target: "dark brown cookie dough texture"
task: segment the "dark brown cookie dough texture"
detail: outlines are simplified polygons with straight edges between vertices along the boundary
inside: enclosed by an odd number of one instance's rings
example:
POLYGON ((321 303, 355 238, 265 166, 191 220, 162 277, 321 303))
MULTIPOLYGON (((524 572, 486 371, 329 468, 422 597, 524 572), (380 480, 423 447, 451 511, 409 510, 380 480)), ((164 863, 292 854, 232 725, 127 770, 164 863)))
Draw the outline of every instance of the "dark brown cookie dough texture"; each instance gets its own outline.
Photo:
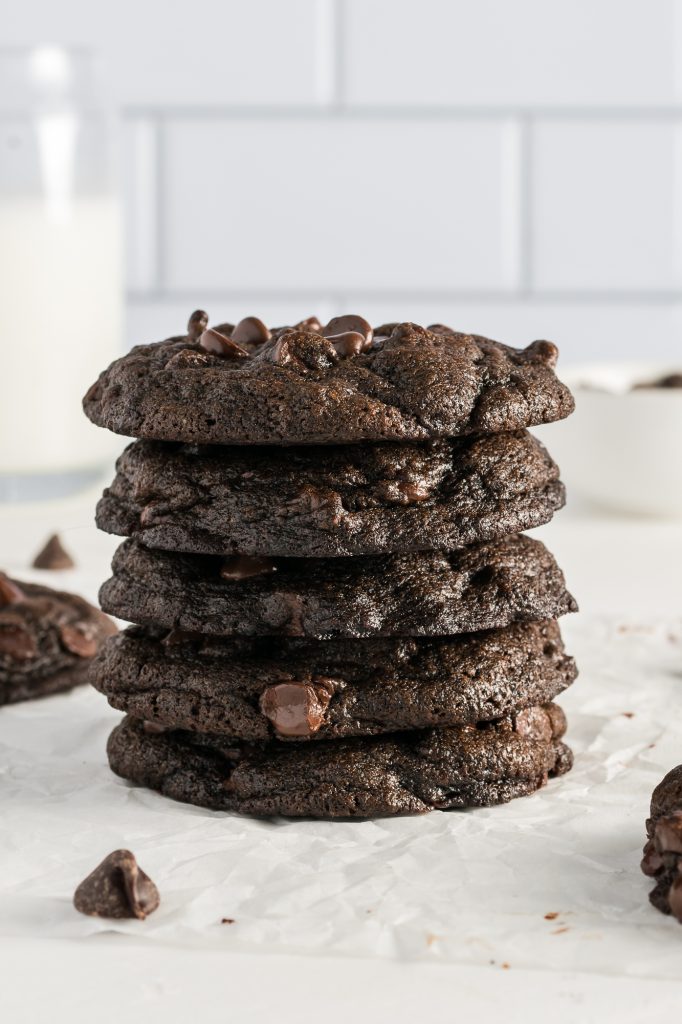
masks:
MULTIPOLYGON (((99 597, 104 610, 136 624, 103 646, 92 666, 91 681, 125 717, 108 740, 109 764, 119 776, 178 800, 228 812, 328 819, 366 818, 489 805, 530 794, 571 767, 564 714, 553 700, 576 679, 576 665, 564 649, 557 618, 577 609, 560 569, 544 545, 521 532, 550 520, 565 500, 557 465, 526 428, 564 418, 573 410, 573 398, 554 372, 558 350, 543 340, 520 349, 435 324, 390 323, 373 329, 360 315, 339 316, 323 325, 314 316, 289 327, 269 328, 256 317, 212 326, 206 313, 196 310, 184 335, 136 348, 106 369, 84 397, 84 409, 93 422, 133 438, 97 508, 98 527, 124 537, 99 597)), ((106 885, 112 866, 97 868, 106 885)))
POLYGON ((72 688, 87 681, 87 674, 91 661, 107 637, 116 633, 116 627, 108 617, 78 596, 39 585, 16 581, 0 572, 0 705, 46 696, 72 688))
POLYGON ((644 848, 641 866, 643 872, 654 880, 655 885, 649 896, 651 903, 664 914, 671 914, 682 923, 682 764, 668 773, 652 793, 650 816, 646 823, 647 842, 644 848))

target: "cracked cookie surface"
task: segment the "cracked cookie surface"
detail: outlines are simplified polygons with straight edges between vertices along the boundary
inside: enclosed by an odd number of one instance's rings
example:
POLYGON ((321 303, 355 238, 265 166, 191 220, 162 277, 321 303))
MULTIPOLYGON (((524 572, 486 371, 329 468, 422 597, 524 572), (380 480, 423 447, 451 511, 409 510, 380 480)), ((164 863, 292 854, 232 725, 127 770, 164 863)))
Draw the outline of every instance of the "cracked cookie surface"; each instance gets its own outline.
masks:
POLYGON ((141 721, 128 717, 114 729, 108 744, 109 762, 114 772, 134 783, 152 788, 174 799, 209 808, 261 816, 277 815, 326 819, 381 817, 496 804, 530 793, 544 785, 549 777, 570 770, 573 755, 561 739, 565 731, 565 718, 559 706, 549 703, 485 725, 421 730, 367 739, 343 739, 304 746, 280 743, 240 744, 215 736, 180 731, 148 732, 141 721))
POLYGON ((426 443, 277 448, 223 448, 136 441, 118 459, 116 477, 98 504, 97 523, 102 530, 122 535, 133 535, 148 547, 192 553, 325 557, 457 548, 519 532, 546 522, 565 501, 557 467, 539 441, 524 431, 508 434, 426 443))
POLYGON ((519 350, 488 339, 443 328, 429 330, 407 322, 370 330, 357 346, 338 342, 347 335, 323 336, 324 328, 298 325, 272 334, 262 325, 255 333, 228 325, 135 347, 103 372, 84 397, 84 411, 94 423, 130 437, 204 444, 329 444, 365 441, 416 440, 511 431, 564 418, 573 410, 573 397, 553 372, 558 350, 549 342, 539 341, 519 350))
POLYGON ((456 637, 319 641, 260 638, 218 639, 199 635, 165 634, 135 626, 109 641, 94 662, 89 679, 114 707, 140 719, 169 728, 222 735, 245 740, 281 739, 294 742, 378 734, 408 729, 451 726, 496 719, 530 706, 548 703, 575 680, 575 661, 566 655, 557 622, 515 624, 504 629, 456 637))
POLYGON ((124 541, 113 557, 113 575, 99 591, 103 610, 134 623, 220 635, 273 635, 317 637, 323 639, 343 637, 448 635, 502 627, 515 622, 554 618, 578 608, 555 561, 542 543, 522 535, 470 547, 458 552, 434 552, 327 559, 273 559, 238 556, 230 558, 151 551, 133 540, 124 541))

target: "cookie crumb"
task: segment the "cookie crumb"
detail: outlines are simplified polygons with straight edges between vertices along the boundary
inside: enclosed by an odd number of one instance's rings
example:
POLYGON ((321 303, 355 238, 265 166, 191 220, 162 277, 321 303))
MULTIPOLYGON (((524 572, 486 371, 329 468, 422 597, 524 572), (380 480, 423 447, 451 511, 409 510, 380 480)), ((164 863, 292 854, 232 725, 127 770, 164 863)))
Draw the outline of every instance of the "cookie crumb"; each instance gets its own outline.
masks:
POLYGON ((559 915, 559 912, 549 912, 544 915, 544 919, 551 921, 555 920, 559 915))
POLYGON ((228 917, 223 917, 221 920, 221 924, 234 924, 236 919, 228 917))
POLYGON ((569 927, 568 926, 564 926, 556 929, 551 932, 551 934, 556 935, 562 934, 568 931, 569 927))
POLYGON ((508 962, 504 962, 501 964, 501 968, 506 970, 510 969, 510 965, 508 962))
POLYGON ((635 713, 633 712, 626 711, 621 713, 621 716, 631 719, 634 717, 635 713))

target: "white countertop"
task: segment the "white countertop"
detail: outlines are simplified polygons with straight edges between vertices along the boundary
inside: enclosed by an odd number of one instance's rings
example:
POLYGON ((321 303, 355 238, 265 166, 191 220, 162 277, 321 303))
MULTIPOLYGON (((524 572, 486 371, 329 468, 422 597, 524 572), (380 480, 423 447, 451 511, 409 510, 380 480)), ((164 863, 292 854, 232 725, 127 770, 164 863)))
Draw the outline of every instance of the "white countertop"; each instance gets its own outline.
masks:
MULTIPOLYGON (((620 976, 616 964, 611 974, 508 967, 390 959, 307 955, 177 947, 141 942, 131 935, 103 934, 80 938, 46 938, 37 927, 35 935, 0 939, 0 1016, 12 1024, 46 1021, 185 1021, 190 1012, 205 1021, 346 1021, 351 1013, 358 1020, 391 1020, 396 1024, 431 1015, 434 1020, 454 1020, 472 1012, 481 1020, 525 1020, 635 1021, 661 1019, 665 1011, 682 1009, 682 981, 620 976)), ((620 520, 570 509, 536 534, 548 543, 564 569, 570 586, 585 614, 617 613, 632 619, 682 617, 682 524, 620 520)), ((0 565, 21 574, 46 534, 57 529, 88 571, 76 589, 94 590, 94 580, 103 577, 116 540, 98 535, 91 524, 94 494, 84 499, 38 508, 0 507, 0 565)), ((670 943, 678 942, 682 968, 682 932, 670 928, 670 943)))

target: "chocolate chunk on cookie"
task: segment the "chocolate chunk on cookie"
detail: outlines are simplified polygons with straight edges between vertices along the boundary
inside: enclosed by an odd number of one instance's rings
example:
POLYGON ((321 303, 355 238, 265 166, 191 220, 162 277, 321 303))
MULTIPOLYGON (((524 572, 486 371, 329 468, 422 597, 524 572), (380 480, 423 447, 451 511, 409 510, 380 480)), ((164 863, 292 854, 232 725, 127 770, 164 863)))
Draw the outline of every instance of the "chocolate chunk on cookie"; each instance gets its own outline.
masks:
POLYGON ((553 557, 542 544, 523 535, 470 547, 458 552, 427 552, 354 558, 269 560, 266 571, 240 579, 224 578, 221 558, 147 550, 135 540, 124 541, 113 558, 113 577, 103 585, 99 596, 104 611, 139 624, 219 635, 267 635, 306 636, 327 639, 342 637, 447 635, 503 627, 515 622, 554 618, 578 608, 553 557))
POLYGON ((652 793, 650 816, 646 823, 647 842, 644 848, 641 866, 644 873, 654 879, 656 884, 649 896, 651 903, 664 914, 673 914, 682 924, 682 764, 670 771, 652 793))
POLYGON ((419 730, 370 739, 342 739, 305 746, 281 743, 245 744, 210 735, 181 731, 149 733, 137 719, 127 718, 113 731, 108 744, 109 763, 116 773, 133 782, 156 790, 174 799, 215 809, 262 816, 278 815, 326 819, 380 817, 495 804, 536 791, 552 776, 571 768, 571 752, 561 740, 566 722, 556 705, 549 705, 489 723, 444 729, 419 730))
POLYGON ((455 637, 313 641, 262 637, 222 639, 195 634, 181 636, 135 627, 111 639, 99 653, 89 676, 93 685, 107 696, 112 706, 156 726, 257 741, 276 738, 293 742, 379 734, 404 730, 469 724, 504 717, 529 706, 548 703, 574 681, 576 674, 574 660, 566 655, 556 621, 512 625, 503 629, 455 637))
POLYGON ((323 326, 314 320, 272 331, 254 317, 235 325, 221 324, 209 329, 202 310, 191 317, 187 335, 133 349, 103 372, 84 397, 84 411, 96 424, 130 437, 204 444, 332 444, 363 441, 418 440, 510 431, 563 418, 573 410, 573 398, 554 373, 558 349, 549 342, 534 342, 521 351, 488 339, 439 327, 429 330, 410 323, 388 325, 375 332, 361 316, 340 317, 323 326))
POLYGON ((39 585, 15 581, 0 573, 0 705, 45 696, 68 689, 85 682, 89 665, 105 638, 117 632, 114 623, 105 615, 78 596, 39 585))
POLYGON ((516 433, 427 443, 278 448, 224 448, 140 442, 131 445, 118 460, 116 478, 98 504, 97 525, 108 532, 138 537, 147 547, 195 553, 331 557, 438 549, 454 550, 470 544, 509 535, 547 522, 565 501, 557 467, 539 441, 523 430, 516 433))
POLYGON ((135 918, 142 920, 159 907, 160 899, 158 891, 152 880, 139 867, 133 854, 129 850, 121 849, 111 853, 80 883, 74 895, 74 906, 79 912, 91 916, 113 919, 135 918))

